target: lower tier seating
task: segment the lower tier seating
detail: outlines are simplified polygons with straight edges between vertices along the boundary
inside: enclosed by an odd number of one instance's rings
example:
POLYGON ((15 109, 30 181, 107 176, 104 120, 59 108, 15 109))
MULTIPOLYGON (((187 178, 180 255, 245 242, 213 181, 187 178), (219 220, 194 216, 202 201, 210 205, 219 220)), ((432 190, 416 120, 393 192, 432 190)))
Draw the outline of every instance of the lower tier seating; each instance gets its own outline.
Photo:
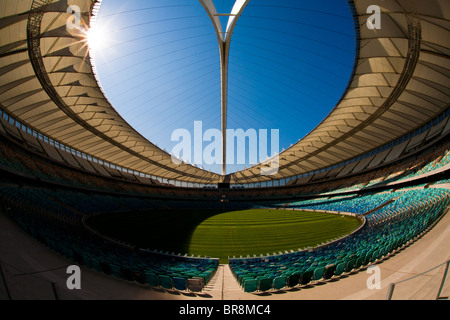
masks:
MULTIPOLYGON (((172 256, 141 250, 119 245, 90 232, 82 223, 83 213, 56 201, 47 195, 48 190, 29 188, 5 188, 0 190, 0 196, 3 212, 22 228, 43 244, 74 262, 118 278, 137 282, 141 284, 168 289, 200 291, 211 279, 215 273, 219 264, 217 259, 197 258, 172 256)), ((65 199, 59 190, 58 195, 61 199, 65 199)), ((109 196, 104 196, 103 201, 107 200, 109 196)), ((89 196, 83 195, 82 200, 89 196)))
POLYGON ((448 189, 424 189, 408 191, 412 193, 393 202, 392 207, 386 208, 374 215, 386 214, 382 219, 373 219, 357 232, 344 239, 317 250, 309 251, 302 251, 276 256, 257 258, 244 258, 230 260, 229 264, 234 276, 245 292, 276 290, 287 287, 292 287, 306 285, 320 281, 324 281, 343 275, 367 266, 380 260, 403 246, 417 237, 433 224, 446 210, 450 203, 450 193, 448 189))

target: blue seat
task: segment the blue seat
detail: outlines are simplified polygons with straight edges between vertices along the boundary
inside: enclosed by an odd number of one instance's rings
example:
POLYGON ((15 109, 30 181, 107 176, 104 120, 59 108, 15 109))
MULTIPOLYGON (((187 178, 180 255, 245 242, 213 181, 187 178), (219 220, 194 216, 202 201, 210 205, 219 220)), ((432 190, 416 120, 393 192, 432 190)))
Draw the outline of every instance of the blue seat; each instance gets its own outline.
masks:
POLYGON ((174 277, 173 280, 173 286, 176 290, 183 291, 187 290, 187 282, 185 278, 179 277, 174 277))

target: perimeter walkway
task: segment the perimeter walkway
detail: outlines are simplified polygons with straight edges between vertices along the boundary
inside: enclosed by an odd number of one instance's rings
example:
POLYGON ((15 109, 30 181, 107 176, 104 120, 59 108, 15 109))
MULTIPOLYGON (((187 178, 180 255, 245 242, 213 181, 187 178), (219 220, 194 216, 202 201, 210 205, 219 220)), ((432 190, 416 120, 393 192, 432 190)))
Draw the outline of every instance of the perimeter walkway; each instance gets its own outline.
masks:
MULTIPOLYGON (((54 299, 55 295, 60 299, 127 300, 131 299, 168 300, 314 300, 382 300, 386 298, 390 283, 403 280, 428 270, 450 259, 450 213, 448 212, 435 227, 416 242, 378 264, 382 288, 369 290, 367 284, 369 277, 375 275, 365 270, 334 280, 304 287, 288 289, 284 291, 252 294, 244 293, 235 280, 228 265, 221 265, 212 280, 201 294, 163 290, 144 287, 138 284, 116 279, 81 266, 81 290, 67 290, 66 281, 70 275, 65 272, 72 263, 40 244, 19 228, 6 217, 0 213, 0 257, 8 290, 0 281, 0 299, 54 299)), ((423 276, 397 286, 392 299, 434 299, 444 272, 444 266, 423 276)), ((450 296, 450 279, 448 279, 441 296, 450 296)))

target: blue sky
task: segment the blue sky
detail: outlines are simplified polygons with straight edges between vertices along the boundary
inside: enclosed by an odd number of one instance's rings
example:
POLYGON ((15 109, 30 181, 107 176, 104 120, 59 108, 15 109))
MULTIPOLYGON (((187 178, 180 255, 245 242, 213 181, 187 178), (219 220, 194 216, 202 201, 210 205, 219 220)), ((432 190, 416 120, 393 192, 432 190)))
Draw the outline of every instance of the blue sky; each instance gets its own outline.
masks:
MULTIPOLYGON (((354 27, 347 1, 327 0, 310 1, 288 0, 251 0, 237 24, 232 39, 230 57, 229 82, 228 129, 280 130, 279 152, 295 143, 317 126, 339 101, 349 81, 354 62, 355 40, 354 27)), ((204 129, 220 129, 220 69, 217 40, 212 23, 198 0, 103 0, 99 13, 97 24, 103 42, 94 53, 95 62, 100 80, 108 98, 117 111, 146 138, 169 152, 178 142, 171 141, 172 131, 183 128, 193 132, 195 121, 202 121, 204 129)), ((235 1, 229 0, 215 0, 217 12, 230 12, 235 1)), ((228 173, 248 167, 250 163, 242 165, 231 165, 227 167, 228 173)), ((203 165, 204 169, 220 173, 220 166, 203 165)))

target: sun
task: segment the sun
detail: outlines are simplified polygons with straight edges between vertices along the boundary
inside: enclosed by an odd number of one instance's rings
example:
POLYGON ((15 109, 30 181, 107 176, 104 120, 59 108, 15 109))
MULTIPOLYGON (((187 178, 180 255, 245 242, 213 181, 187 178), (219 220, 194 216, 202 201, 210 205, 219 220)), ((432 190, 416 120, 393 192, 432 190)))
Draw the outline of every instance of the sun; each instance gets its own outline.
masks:
POLYGON ((106 46, 106 35, 100 27, 96 26, 95 27, 91 27, 87 32, 87 39, 88 45, 90 50, 97 51, 104 49, 106 46))

